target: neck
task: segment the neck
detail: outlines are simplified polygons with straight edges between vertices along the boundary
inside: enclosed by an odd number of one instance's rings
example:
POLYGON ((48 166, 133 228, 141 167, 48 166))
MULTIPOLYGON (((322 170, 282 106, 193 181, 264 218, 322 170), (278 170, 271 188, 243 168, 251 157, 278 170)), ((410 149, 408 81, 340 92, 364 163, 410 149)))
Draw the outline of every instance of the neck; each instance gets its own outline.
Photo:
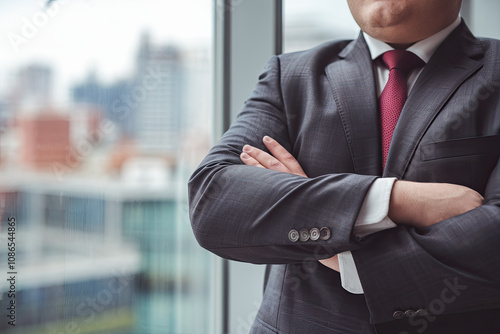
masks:
POLYGON ((397 44, 393 43, 386 43, 395 49, 400 50, 404 50, 408 48, 414 44, 416 43, 397 44))

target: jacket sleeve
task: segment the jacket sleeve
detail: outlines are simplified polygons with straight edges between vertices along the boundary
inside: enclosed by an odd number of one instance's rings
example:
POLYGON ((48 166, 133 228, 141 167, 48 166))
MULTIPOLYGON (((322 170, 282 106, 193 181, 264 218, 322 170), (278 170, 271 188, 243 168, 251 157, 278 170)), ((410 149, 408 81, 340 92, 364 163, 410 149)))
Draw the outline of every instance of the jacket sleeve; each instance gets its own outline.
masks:
POLYGON ((255 89, 232 126, 212 149, 191 177, 188 186, 191 224, 196 238, 201 246, 222 257, 240 261, 265 264, 279 264, 299 262, 314 255, 316 259, 327 258, 342 251, 355 249, 360 246, 351 236, 354 223, 367 191, 376 177, 352 174, 331 174, 310 178, 244 165, 239 158, 243 145, 248 144, 263 149, 262 138, 266 135, 271 136, 292 153, 293 144, 289 138, 289 121, 294 117, 287 117, 282 96, 280 60, 278 56, 270 60, 255 89), (290 230, 310 230, 316 228, 330 231, 330 235, 325 234, 317 240, 295 241, 289 237, 290 230))
POLYGON ((377 323, 393 320, 393 311, 423 308, 436 315, 440 314, 455 313, 487 309, 500 308, 500 163, 497 164, 489 179, 482 206, 458 216, 451 218, 429 227, 418 229, 399 226, 395 229, 384 231, 366 239, 367 245, 353 252, 354 257, 371 314, 372 322, 377 323))

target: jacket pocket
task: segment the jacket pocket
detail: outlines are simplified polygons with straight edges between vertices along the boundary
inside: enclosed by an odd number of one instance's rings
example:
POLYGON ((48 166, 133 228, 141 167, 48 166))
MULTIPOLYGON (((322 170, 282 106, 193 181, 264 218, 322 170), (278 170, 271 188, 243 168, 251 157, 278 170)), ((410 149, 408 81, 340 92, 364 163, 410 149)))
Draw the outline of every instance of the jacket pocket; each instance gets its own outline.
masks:
POLYGON ((500 135, 490 135, 492 136, 474 137, 444 141, 423 145, 420 150, 420 156, 422 161, 429 161, 438 159, 476 155, 500 155, 500 135))

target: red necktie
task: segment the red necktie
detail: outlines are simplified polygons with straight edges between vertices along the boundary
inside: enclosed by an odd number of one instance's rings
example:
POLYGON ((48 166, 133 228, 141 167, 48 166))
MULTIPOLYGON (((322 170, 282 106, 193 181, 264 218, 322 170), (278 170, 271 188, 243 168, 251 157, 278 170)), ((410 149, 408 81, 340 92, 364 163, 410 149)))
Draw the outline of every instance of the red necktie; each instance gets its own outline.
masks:
POLYGON ((394 130, 407 97, 407 78, 406 76, 409 72, 417 67, 424 65, 423 61, 413 53, 405 50, 393 50, 385 52, 382 56, 382 60, 389 69, 389 78, 387 83, 381 94, 379 102, 380 103, 382 142, 383 168, 385 168, 387 158, 394 130))

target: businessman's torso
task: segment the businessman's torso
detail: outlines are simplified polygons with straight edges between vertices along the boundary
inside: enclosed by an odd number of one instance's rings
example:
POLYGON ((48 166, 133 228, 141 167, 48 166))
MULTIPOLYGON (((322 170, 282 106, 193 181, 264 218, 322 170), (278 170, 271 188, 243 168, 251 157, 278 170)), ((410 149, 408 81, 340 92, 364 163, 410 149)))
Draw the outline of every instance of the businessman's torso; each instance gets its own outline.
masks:
MULTIPOLYGON (((500 41, 474 39, 467 31, 456 33, 446 40, 423 70, 408 98, 395 131, 386 169, 382 171, 378 106, 373 67, 364 41, 331 43, 307 52, 280 56, 281 88, 285 117, 293 155, 297 158, 307 175, 311 177, 334 173, 351 173, 392 176, 402 179, 425 182, 445 182, 464 185, 484 194, 486 184, 500 156, 500 41)), ((272 266, 263 303, 252 333, 274 333, 277 328, 283 333, 373 333, 363 295, 352 295, 341 287, 339 275, 313 261, 294 264, 272 266)))

